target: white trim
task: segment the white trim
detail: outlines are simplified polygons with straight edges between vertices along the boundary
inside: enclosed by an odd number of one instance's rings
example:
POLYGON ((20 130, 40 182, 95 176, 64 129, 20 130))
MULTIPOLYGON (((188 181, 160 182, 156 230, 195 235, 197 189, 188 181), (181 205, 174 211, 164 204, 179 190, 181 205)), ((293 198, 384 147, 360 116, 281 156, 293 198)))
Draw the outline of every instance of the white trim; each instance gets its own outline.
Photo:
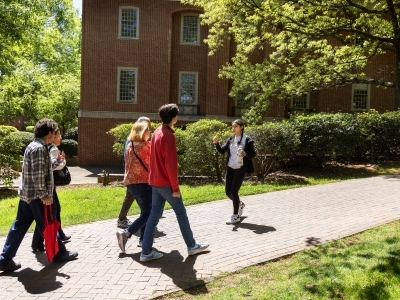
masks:
POLYGON ((181 16, 181 21, 180 44, 182 45, 200 45, 200 21, 199 14, 191 13, 183 13, 181 16), (183 39, 183 33, 184 17, 186 17, 187 16, 193 16, 197 17, 197 41, 196 43, 188 42, 184 42, 183 39))
POLYGON ((119 9, 118 29, 118 38, 123 39, 139 39, 139 8, 132 6, 120 6, 119 9), (136 10, 137 19, 136 32, 136 36, 134 37, 125 37, 121 36, 121 32, 122 28, 121 29, 122 21, 122 10, 124 9, 129 9, 136 10))
POLYGON ((309 103, 310 97, 310 93, 305 93, 307 94, 303 94, 303 96, 306 95, 306 107, 304 108, 294 107, 293 105, 293 101, 296 96, 292 96, 291 98, 291 102, 290 107, 293 109, 300 109, 298 110, 305 109, 309 109, 309 103))
POLYGON ((370 107, 370 84, 362 83, 358 83, 360 84, 352 84, 352 88, 351 103, 351 111, 369 111, 370 107), (355 109, 354 106, 354 91, 357 90, 362 90, 367 91, 367 97, 366 108, 364 109, 355 109))
POLYGON ((178 105, 197 105, 198 101, 198 77, 199 73, 197 72, 180 71, 179 74, 179 82, 178 91, 179 89, 178 98, 178 105), (182 103, 181 100, 181 94, 182 86, 181 79, 183 74, 186 74, 195 75, 195 96, 194 103, 188 104, 182 103))
POLYGON ((117 70, 117 103, 128 104, 136 104, 138 103, 137 99, 138 89, 138 68, 130 67, 118 67, 117 70), (124 71, 122 70, 134 71, 135 73, 135 88, 134 101, 120 101, 120 83, 121 77, 120 79, 121 71, 124 71))

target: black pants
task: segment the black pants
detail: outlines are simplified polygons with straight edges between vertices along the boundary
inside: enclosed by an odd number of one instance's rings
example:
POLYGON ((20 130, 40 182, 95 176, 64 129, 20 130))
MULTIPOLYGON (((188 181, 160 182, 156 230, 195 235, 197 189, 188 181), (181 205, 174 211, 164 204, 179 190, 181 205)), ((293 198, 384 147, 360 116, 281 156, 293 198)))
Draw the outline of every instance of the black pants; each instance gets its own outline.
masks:
MULTIPOLYGON (((61 218, 60 216, 61 212, 61 208, 58 196, 55 188, 54 187, 53 194, 53 202, 52 206, 53 210, 53 216, 54 214, 56 221, 57 219, 60 223, 60 227, 58 231, 58 237, 61 239, 65 238, 65 234, 62 229, 61 224, 61 218)), ((44 239, 37 225, 36 224, 32 240, 32 245, 31 243, 32 248, 36 248, 40 249, 43 248, 44 243, 44 239)))
POLYGON ((119 218, 120 220, 124 220, 127 219, 127 215, 130 209, 130 208, 134 201, 135 200, 133 195, 131 193, 127 187, 126 192, 126 194, 122 204, 121 209, 119 214, 119 218))
POLYGON ((225 191, 227 196, 232 200, 233 204, 233 214, 237 216, 239 209, 240 201, 238 193, 241 186, 243 182, 245 175, 245 173, 240 172, 239 169, 233 169, 227 166, 227 170, 225 180, 225 191))

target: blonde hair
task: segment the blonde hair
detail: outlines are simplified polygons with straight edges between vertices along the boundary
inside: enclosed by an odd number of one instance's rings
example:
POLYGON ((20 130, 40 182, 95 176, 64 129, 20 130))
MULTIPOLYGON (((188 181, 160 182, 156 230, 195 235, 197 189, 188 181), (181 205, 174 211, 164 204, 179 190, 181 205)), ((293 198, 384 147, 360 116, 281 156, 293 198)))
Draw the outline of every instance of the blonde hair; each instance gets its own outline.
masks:
POLYGON ((132 142, 139 142, 143 141, 143 138, 144 134, 148 128, 148 123, 146 122, 141 122, 137 123, 134 123, 132 127, 131 131, 129 135, 128 140, 132 142))

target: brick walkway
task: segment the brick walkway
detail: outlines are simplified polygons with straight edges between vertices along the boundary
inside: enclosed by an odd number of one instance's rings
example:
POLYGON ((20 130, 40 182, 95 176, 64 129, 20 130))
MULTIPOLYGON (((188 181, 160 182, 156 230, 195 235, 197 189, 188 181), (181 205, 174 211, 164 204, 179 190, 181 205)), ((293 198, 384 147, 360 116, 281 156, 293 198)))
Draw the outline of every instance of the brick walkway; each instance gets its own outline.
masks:
MULTIPOLYGON (((246 204, 243 221, 234 225, 226 225, 225 221, 231 213, 231 202, 227 200, 218 201, 187 207, 192 229, 197 239, 212 243, 208 251, 196 256, 189 257, 172 211, 166 211, 158 226, 159 231, 154 246, 164 254, 164 258, 144 264, 139 262, 140 249, 137 245, 137 238, 133 237, 127 244, 127 254, 121 256, 115 236, 116 228, 115 219, 65 228, 67 233, 72 234, 72 241, 67 244, 68 249, 79 251, 79 259, 65 264, 48 264, 44 253, 37 254, 30 252, 31 233, 26 236, 15 259, 22 263, 22 268, 15 273, 0 273, 1 299, 71 299, 148 299, 204 282, 223 272, 231 272, 255 264, 300 251, 308 246, 347 236, 400 218, 400 204, 399 197, 400 175, 392 175, 363 179, 351 180, 325 185, 306 187, 245 197, 241 198, 246 204)), ((4 243, 4 236, 0 241, 0 248, 4 243)))

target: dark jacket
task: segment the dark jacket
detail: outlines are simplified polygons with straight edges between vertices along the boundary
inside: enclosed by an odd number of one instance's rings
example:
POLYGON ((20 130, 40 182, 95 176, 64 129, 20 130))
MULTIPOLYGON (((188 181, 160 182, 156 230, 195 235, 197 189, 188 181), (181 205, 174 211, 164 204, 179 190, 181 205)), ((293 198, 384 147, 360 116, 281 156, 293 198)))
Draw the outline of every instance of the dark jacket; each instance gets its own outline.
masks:
MULTIPOLYGON (((254 141, 249 136, 245 135, 244 144, 243 149, 246 154, 243 158, 243 166, 239 169, 241 173, 253 173, 254 171, 254 167, 252 159, 256 156, 256 153, 254 147, 254 141)), ((222 153, 228 152, 227 158, 226 159, 226 163, 228 167, 229 158, 231 154, 230 151, 230 147, 231 141, 235 138, 232 136, 227 139, 226 143, 222 146, 221 147, 219 143, 216 143, 216 150, 221 153, 224 154, 222 153)))

